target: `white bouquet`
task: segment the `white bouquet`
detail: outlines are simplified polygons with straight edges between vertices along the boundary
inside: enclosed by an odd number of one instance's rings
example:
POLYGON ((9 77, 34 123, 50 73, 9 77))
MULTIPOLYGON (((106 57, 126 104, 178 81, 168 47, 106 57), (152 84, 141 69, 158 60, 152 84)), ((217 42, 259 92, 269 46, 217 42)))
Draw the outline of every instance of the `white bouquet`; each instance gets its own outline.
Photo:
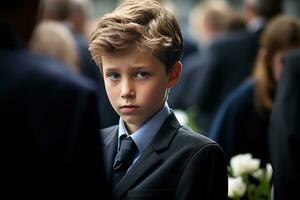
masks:
POLYGON ((267 200, 271 199, 271 182, 270 184, 272 173, 272 168, 270 164, 267 164, 265 168, 260 168, 260 164, 261 164, 259 159, 254 159, 251 154, 240 154, 231 158, 230 162, 230 166, 228 166, 228 198, 236 200, 242 199, 253 200, 267 200))

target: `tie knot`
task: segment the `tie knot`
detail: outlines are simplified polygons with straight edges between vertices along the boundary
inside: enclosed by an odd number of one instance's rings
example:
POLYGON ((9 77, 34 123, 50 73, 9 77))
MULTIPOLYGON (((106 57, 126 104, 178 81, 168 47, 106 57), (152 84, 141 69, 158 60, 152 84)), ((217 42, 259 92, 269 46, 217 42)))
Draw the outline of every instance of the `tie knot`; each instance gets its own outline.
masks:
POLYGON ((135 155, 137 151, 137 147, 135 143, 131 137, 124 137, 120 142, 120 147, 119 151, 117 155, 116 161, 114 167, 115 170, 120 170, 121 168, 125 170, 126 169, 130 166, 133 161, 135 155))
POLYGON ((136 149, 137 148, 135 143, 131 137, 123 137, 125 138, 121 139, 120 146, 120 151, 135 151, 136 149))

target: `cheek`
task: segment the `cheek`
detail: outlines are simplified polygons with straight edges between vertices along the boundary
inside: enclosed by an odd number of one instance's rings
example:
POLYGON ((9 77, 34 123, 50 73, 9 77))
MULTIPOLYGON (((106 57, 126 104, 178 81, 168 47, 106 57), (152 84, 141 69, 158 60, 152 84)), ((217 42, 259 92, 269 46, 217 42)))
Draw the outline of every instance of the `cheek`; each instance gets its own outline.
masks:
POLYGON ((278 65, 277 67, 276 65, 274 72, 275 80, 278 82, 280 78, 282 70, 282 65, 278 65))
POLYGON ((279 81, 282 70, 282 64, 278 59, 278 61, 273 63, 273 74, 274 78, 277 82, 279 81))
POLYGON ((149 105, 155 106, 155 105, 159 104, 164 100, 166 92, 166 86, 160 83, 156 83, 158 84, 149 85, 142 88, 141 88, 139 97, 144 100, 143 101, 149 105))
POLYGON ((105 86, 105 90, 107 95, 109 99, 112 104, 114 103, 114 100, 115 102, 118 94, 119 94, 118 89, 118 87, 114 86, 109 82, 104 81, 105 86))

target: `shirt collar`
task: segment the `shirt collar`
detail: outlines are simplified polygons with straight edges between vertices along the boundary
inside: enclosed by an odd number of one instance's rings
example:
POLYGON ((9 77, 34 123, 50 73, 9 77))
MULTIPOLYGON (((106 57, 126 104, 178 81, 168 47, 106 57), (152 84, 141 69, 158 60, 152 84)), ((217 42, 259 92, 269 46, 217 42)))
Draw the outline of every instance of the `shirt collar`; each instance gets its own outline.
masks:
MULTIPOLYGON (((157 133, 162 124, 171 112, 169 107, 167 103, 165 103, 164 107, 157 113, 151 118, 141 127, 136 131, 130 135, 131 138, 133 139, 139 150, 139 152, 143 152, 149 145, 151 142, 153 138, 157 133)), ((124 122, 121 117, 119 121, 118 140, 118 148, 120 145, 120 138, 124 135, 129 136, 129 135, 124 122)))

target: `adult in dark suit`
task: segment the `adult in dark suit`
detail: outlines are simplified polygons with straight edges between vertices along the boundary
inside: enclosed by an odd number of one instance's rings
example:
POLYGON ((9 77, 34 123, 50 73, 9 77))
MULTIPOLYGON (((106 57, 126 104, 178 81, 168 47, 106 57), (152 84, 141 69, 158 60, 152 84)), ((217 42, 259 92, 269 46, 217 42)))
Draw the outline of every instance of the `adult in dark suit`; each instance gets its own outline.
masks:
POLYGON ((299 90, 300 84, 300 65, 299 67, 300 59, 300 49, 290 54, 290 55, 286 60, 276 97, 273 111, 271 116, 270 133, 269 139, 270 147, 270 153, 273 170, 274 196, 274 200, 288 200, 297 198, 299 194, 300 170, 299 172, 300 164, 299 150, 300 144, 300 128, 299 124, 300 114, 300 94, 299 90))
MULTIPOLYGON (((174 114, 170 114, 164 122, 150 144, 144 151, 128 172, 124 176, 118 184, 114 187, 113 192, 116 199, 128 199, 132 198, 141 199, 155 199, 159 200, 176 199, 180 200, 185 199, 217 200, 226 199, 227 193, 226 187, 227 183, 226 163, 223 153, 220 148, 215 142, 180 125, 174 114)), ((111 178, 112 176, 113 163, 117 152, 118 130, 118 125, 102 130, 103 144, 105 151, 105 161, 107 172, 111 178)))
POLYGON ((1 195, 13 197, 18 196, 35 198, 55 197, 59 195, 71 197, 83 194, 87 196, 96 195, 100 198, 108 199, 109 190, 106 184, 106 177, 104 173, 102 154, 98 132, 100 127, 95 88, 90 82, 74 74, 53 60, 33 56, 28 53, 25 46, 29 39, 36 21, 39 5, 39 1, 34 0, 26 1, 19 0, 2 3, 0 9, 0 34, 1 38, 0 47, 0 124, 0 150, 1 164, 0 169, 1 195))
POLYGON ((225 35, 213 44, 210 49, 211 58, 202 69, 197 71, 195 77, 199 77, 193 81, 192 88, 198 88, 189 97, 187 100, 189 105, 196 105, 199 113, 197 119, 199 127, 207 131, 216 112, 220 105, 227 95, 248 77, 251 73, 258 46, 258 33, 238 32, 225 35))
POLYGON ((210 62, 211 57, 210 46, 220 37, 226 32, 226 25, 229 18, 228 9, 229 11, 229 7, 226 3, 220 2, 210 1, 206 1, 198 4, 193 8, 192 13, 193 20, 191 26, 198 28, 194 30, 197 37, 197 41, 200 45, 199 50, 182 58, 182 62, 184 67, 180 79, 181 79, 177 86, 170 91, 168 98, 168 102, 172 108, 186 110, 191 106, 189 97, 192 96, 191 91, 195 91, 198 89, 198 85, 194 84, 197 80, 201 79, 201 75, 203 70, 210 62))

